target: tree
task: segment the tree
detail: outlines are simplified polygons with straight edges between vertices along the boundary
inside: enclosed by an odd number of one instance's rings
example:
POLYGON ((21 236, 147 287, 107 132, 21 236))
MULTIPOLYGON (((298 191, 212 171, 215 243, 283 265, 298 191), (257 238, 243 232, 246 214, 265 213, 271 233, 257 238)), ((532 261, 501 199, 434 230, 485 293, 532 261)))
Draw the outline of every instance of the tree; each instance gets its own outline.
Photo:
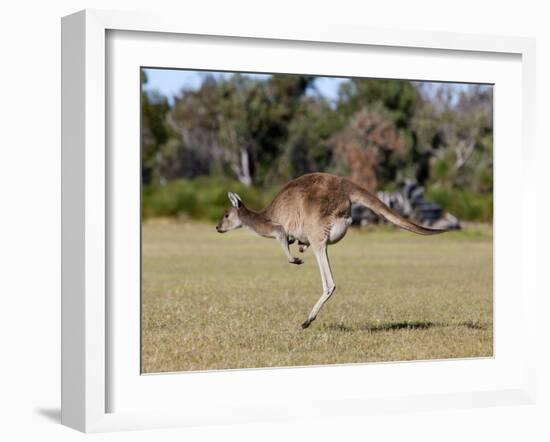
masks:
POLYGON ((339 92, 338 111, 349 117, 366 107, 379 106, 385 109, 388 115, 398 129, 407 128, 414 113, 417 99, 417 90, 411 82, 406 80, 372 79, 355 78, 350 81, 342 84, 339 92))
POLYGON ((282 151, 282 147, 288 134, 288 128, 309 84, 313 81, 313 77, 293 75, 281 76, 273 76, 267 81, 256 80, 236 74, 228 80, 217 80, 212 77, 207 78, 197 91, 182 91, 169 116, 169 120, 176 131, 180 134, 183 144, 194 150, 200 149, 206 151, 213 164, 218 165, 218 170, 224 171, 227 167, 239 181, 247 185, 265 182, 282 151))
POLYGON ((330 167, 333 156, 333 147, 328 142, 332 135, 342 129, 346 122, 330 105, 327 100, 321 97, 308 97, 301 102, 288 126, 288 134, 282 147, 282 152, 278 161, 277 179, 283 182, 307 173, 326 170, 330 167))
POLYGON ((157 93, 149 93, 145 91, 143 87, 147 82, 147 76, 142 69, 141 74, 142 91, 141 94, 141 119, 142 166, 142 182, 146 184, 151 183, 159 158, 158 154, 161 150, 161 146, 165 144, 171 135, 169 128, 166 124, 166 117, 170 107, 167 98, 157 93))
POLYGON ((447 85, 440 86, 434 91, 422 91, 416 114, 411 125, 417 139, 417 152, 421 152, 429 162, 429 171, 424 178, 436 185, 448 187, 460 187, 485 192, 492 191, 492 154, 493 150, 492 139, 492 89, 478 85, 465 85, 460 87, 447 85))
POLYGON ((345 128, 330 139, 330 143, 334 145, 336 153, 335 160, 335 166, 338 170, 338 164, 347 169, 350 176, 354 181, 372 191, 377 190, 378 182, 382 180, 386 184, 395 178, 394 174, 396 170, 395 163, 404 157, 405 142, 390 119, 372 111, 363 110, 356 113, 345 128))

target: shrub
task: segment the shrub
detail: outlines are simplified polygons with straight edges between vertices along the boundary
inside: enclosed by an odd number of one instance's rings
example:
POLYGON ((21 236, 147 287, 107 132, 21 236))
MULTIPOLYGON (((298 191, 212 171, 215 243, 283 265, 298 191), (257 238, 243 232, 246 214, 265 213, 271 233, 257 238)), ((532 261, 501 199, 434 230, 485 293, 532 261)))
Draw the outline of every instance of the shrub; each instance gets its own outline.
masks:
POLYGON ((237 181, 221 178, 201 177, 193 180, 178 179, 163 185, 143 186, 142 213, 143 218, 160 217, 172 217, 186 215, 194 219, 213 221, 217 221, 230 204, 227 195, 228 190, 238 193, 251 209, 261 209, 269 202, 274 193, 272 189, 263 190, 247 187, 237 181))
MULTIPOLYGON (((178 179, 163 185, 152 185, 143 187, 142 198, 142 215, 144 219, 155 217, 176 217, 184 215, 193 219, 216 222, 230 205, 227 196, 228 191, 236 192, 241 196, 246 205, 252 209, 258 210, 266 206, 271 200, 279 188, 277 187, 263 189, 247 187, 237 181, 221 178, 203 176, 192 180, 178 179)), ((435 186, 427 189, 426 199, 436 202, 449 212, 456 216, 461 220, 487 222, 491 222, 493 217, 493 202, 492 193, 478 193, 468 190, 450 188, 435 186)))
POLYGON ((426 195, 426 200, 431 200, 441 205, 447 211, 462 220, 469 221, 492 222, 493 218, 493 197, 492 193, 478 193, 470 190, 458 189, 452 189, 440 187, 432 187, 427 190, 426 195))

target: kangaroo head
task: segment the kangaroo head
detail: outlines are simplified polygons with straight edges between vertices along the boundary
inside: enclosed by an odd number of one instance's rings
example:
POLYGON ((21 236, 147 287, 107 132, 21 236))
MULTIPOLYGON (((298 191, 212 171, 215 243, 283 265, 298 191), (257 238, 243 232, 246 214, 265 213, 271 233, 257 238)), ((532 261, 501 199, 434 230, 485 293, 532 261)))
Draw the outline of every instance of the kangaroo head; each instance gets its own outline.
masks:
POLYGON ((230 201, 233 206, 226 210, 224 214, 216 226, 216 230, 220 233, 222 233, 242 227, 242 223, 239 214, 239 210, 243 205, 242 201, 238 195, 232 192, 228 192, 228 196, 230 201))

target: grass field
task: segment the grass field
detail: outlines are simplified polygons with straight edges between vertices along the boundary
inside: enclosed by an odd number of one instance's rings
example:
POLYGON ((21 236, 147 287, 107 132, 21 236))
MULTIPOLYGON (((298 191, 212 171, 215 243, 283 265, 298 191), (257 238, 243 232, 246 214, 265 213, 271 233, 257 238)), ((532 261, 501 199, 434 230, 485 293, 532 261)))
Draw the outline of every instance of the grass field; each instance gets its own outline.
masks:
POLYGON ((299 327, 322 292, 317 262, 310 250, 301 256, 294 245, 291 253, 306 259, 302 266, 288 264, 277 241, 257 237, 244 229, 220 235, 211 224, 164 222, 158 220, 143 223, 142 292, 142 372, 154 372, 307 365, 377 361, 393 361, 491 356, 493 351, 492 250, 492 232, 488 226, 479 226, 432 237, 424 237, 388 228, 351 230, 341 242, 328 248, 337 290, 310 328, 303 330, 299 327))

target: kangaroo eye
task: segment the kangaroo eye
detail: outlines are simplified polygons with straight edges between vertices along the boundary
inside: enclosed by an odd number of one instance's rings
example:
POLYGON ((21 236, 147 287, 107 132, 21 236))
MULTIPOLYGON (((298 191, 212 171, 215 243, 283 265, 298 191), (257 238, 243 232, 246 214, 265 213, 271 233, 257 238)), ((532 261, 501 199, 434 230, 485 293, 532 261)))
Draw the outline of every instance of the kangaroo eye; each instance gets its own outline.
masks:
POLYGON ((223 217, 228 218, 228 214, 224 214, 226 215, 223 217))

